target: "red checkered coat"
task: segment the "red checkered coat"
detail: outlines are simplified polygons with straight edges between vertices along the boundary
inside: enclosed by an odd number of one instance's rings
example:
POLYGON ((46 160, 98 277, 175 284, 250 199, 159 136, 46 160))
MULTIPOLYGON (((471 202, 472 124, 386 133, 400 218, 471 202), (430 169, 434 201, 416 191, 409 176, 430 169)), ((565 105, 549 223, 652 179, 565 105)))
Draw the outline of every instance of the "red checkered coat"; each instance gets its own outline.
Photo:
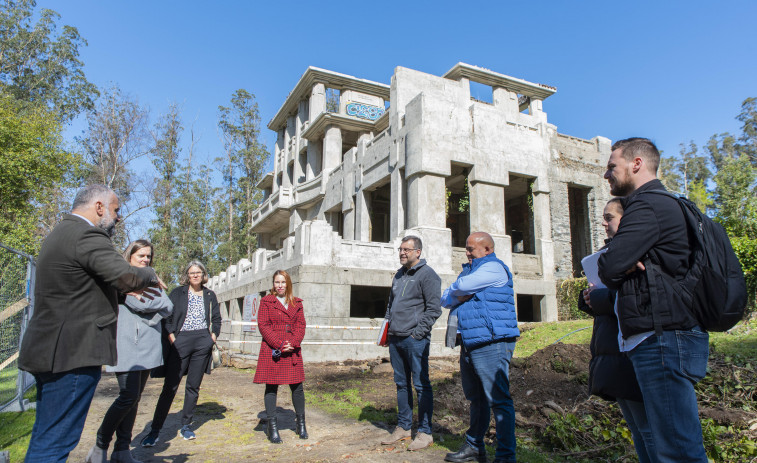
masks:
POLYGON ((259 330, 263 338, 260 349, 254 383, 277 384, 296 384, 304 381, 304 371, 300 345, 305 334, 306 324, 303 312, 302 299, 295 298, 295 303, 286 308, 282 305, 274 295, 269 294, 261 299, 257 317, 259 330), (272 357, 272 350, 281 348, 286 340, 295 348, 293 352, 282 353, 281 357, 275 361, 272 357))

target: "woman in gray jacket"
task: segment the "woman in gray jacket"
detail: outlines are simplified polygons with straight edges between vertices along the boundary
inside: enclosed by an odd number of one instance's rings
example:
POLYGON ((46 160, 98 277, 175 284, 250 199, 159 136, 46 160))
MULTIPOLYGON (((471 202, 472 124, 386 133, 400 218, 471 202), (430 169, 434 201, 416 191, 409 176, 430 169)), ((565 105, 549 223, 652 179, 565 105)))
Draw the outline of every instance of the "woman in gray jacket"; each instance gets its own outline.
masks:
MULTIPOLYGON (((117 332, 117 365, 105 367, 107 372, 115 372, 120 390, 119 395, 108 410, 98 431, 96 445, 90 450, 86 462, 107 462, 107 449, 115 432, 116 440, 110 462, 140 463, 132 458, 129 447, 140 398, 151 370, 163 364, 161 340, 161 320, 169 316, 173 309, 173 305, 163 290, 145 290, 144 292, 127 294, 123 303, 119 305, 117 332)), ((123 253, 124 258, 133 266, 138 267, 152 266, 153 246, 148 240, 138 240, 131 243, 123 253)))

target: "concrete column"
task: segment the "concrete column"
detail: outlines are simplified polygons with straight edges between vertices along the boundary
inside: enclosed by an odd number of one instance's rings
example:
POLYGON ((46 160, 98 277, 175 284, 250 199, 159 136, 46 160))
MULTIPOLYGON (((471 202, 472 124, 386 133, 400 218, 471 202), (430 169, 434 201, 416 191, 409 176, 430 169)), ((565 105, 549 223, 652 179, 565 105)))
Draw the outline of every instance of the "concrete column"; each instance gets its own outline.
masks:
POLYGON ((512 266, 511 238, 506 235, 505 220, 505 210, 504 189, 503 185, 495 185, 479 182, 471 182, 469 186, 470 232, 482 231, 489 233, 495 242, 495 251, 498 257, 508 265, 512 266))
POLYGON ((477 182, 469 185, 470 215, 470 225, 471 231, 484 231, 491 234, 503 235, 507 232, 505 230, 504 197, 504 190, 503 186, 477 182))
POLYGON ((531 96, 529 106, 529 114, 537 119, 541 122, 546 123, 547 121, 547 116, 545 112, 543 112, 543 100, 532 97, 531 96))
POLYGON ((430 174, 420 174, 407 179, 407 228, 422 227, 446 228, 446 223, 445 211, 446 187, 444 177, 430 174))
POLYGON ((325 130, 325 133, 323 141, 323 171, 326 173, 331 171, 340 165, 342 154, 342 141, 341 130, 339 127, 332 125, 328 125, 325 130))
POLYGON ((518 100, 517 93, 508 91, 506 88, 496 87, 493 90, 493 102, 495 107, 499 108, 507 114, 515 114, 519 113, 518 108, 518 100))
POLYGON ((357 192, 355 203, 355 239, 366 242, 370 241, 370 230, 371 222, 369 214, 370 206, 370 192, 362 190, 357 192))
POLYGON ((294 119, 294 141, 295 139, 294 148, 294 153, 291 155, 295 162, 293 183, 296 185, 300 183, 300 178, 306 176, 305 171, 305 167, 300 162, 300 148, 302 144, 302 140, 301 136, 302 126, 307 116, 306 112, 307 102, 303 100, 299 102, 297 115, 294 119))
POLYGON ((277 138, 274 150, 274 176, 272 190, 272 194, 278 191, 279 187, 277 179, 278 178, 278 174, 282 169, 282 162, 284 146, 284 130, 279 130, 277 133, 277 138))
POLYGON ((342 213, 343 217, 343 240, 355 240, 355 205, 352 197, 347 197, 349 198, 344 198, 343 203, 342 213), (347 204, 348 208, 345 208, 345 204, 347 204))
POLYGON ((325 111, 326 105, 325 85, 322 83, 315 83, 311 90, 311 95, 309 101, 309 116, 308 120, 312 122, 318 115, 325 111))
POLYGON ((394 169, 390 175, 391 182, 390 185, 390 238, 396 238, 405 227, 405 196, 404 173, 401 169, 394 169))
POLYGON ((288 172, 288 164, 291 157, 289 151, 290 142, 292 133, 290 129, 292 122, 293 122, 291 117, 287 119, 287 124, 284 130, 283 139, 283 148, 282 152, 280 169, 283 174, 282 177, 282 187, 287 188, 291 188, 291 183, 288 172))
POLYGON ((550 196, 548 192, 534 192, 533 196, 534 216, 535 253, 540 256, 542 265, 542 275, 545 280, 554 280, 554 244, 552 240, 552 230, 550 212, 550 196))
POLYGON ((321 147, 322 142, 319 140, 317 141, 308 141, 307 152, 306 180, 310 180, 319 174, 321 170, 321 162, 322 158, 321 147))

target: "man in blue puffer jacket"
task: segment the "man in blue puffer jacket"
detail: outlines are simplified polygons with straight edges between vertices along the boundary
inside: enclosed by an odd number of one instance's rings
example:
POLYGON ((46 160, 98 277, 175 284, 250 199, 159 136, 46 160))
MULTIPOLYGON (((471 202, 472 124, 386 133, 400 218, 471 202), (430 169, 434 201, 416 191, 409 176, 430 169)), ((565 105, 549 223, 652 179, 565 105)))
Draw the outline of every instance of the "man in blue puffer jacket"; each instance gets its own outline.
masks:
POLYGON ((520 335, 515 308, 512 275, 507 267, 494 253, 494 241, 488 233, 475 232, 466 239, 466 255, 469 261, 454 283, 443 292, 441 305, 451 309, 457 314, 457 331, 462 345, 460 358, 461 380, 466 399, 470 401, 470 426, 466 434, 466 441, 458 452, 446 454, 445 461, 460 462, 476 460, 487 462, 484 439, 490 420, 490 409, 494 409, 496 426, 497 444, 494 463, 516 462, 515 416, 513 403, 509 388, 509 366, 514 351, 516 338, 520 335))

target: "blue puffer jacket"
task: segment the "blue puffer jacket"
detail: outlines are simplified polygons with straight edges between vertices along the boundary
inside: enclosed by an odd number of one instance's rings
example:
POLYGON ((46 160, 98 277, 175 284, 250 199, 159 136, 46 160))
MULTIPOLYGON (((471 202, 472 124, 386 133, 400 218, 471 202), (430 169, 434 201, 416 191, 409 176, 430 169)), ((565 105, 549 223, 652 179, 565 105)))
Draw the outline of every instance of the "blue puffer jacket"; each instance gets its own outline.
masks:
POLYGON ((488 287, 475 293, 472 298, 458 306, 456 313, 458 318, 458 328, 464 345, 467 350, 499 340, 518 337, 520 333, 517 324, 517 317, 515 309, 512 275, 507 266, 493 253, 473 260, 471 264, 463 264, 464 273, 473 273, 483 263, 493 261, 499 263, 507 274, 508 278, 507 284, 501 287, 488 287))

